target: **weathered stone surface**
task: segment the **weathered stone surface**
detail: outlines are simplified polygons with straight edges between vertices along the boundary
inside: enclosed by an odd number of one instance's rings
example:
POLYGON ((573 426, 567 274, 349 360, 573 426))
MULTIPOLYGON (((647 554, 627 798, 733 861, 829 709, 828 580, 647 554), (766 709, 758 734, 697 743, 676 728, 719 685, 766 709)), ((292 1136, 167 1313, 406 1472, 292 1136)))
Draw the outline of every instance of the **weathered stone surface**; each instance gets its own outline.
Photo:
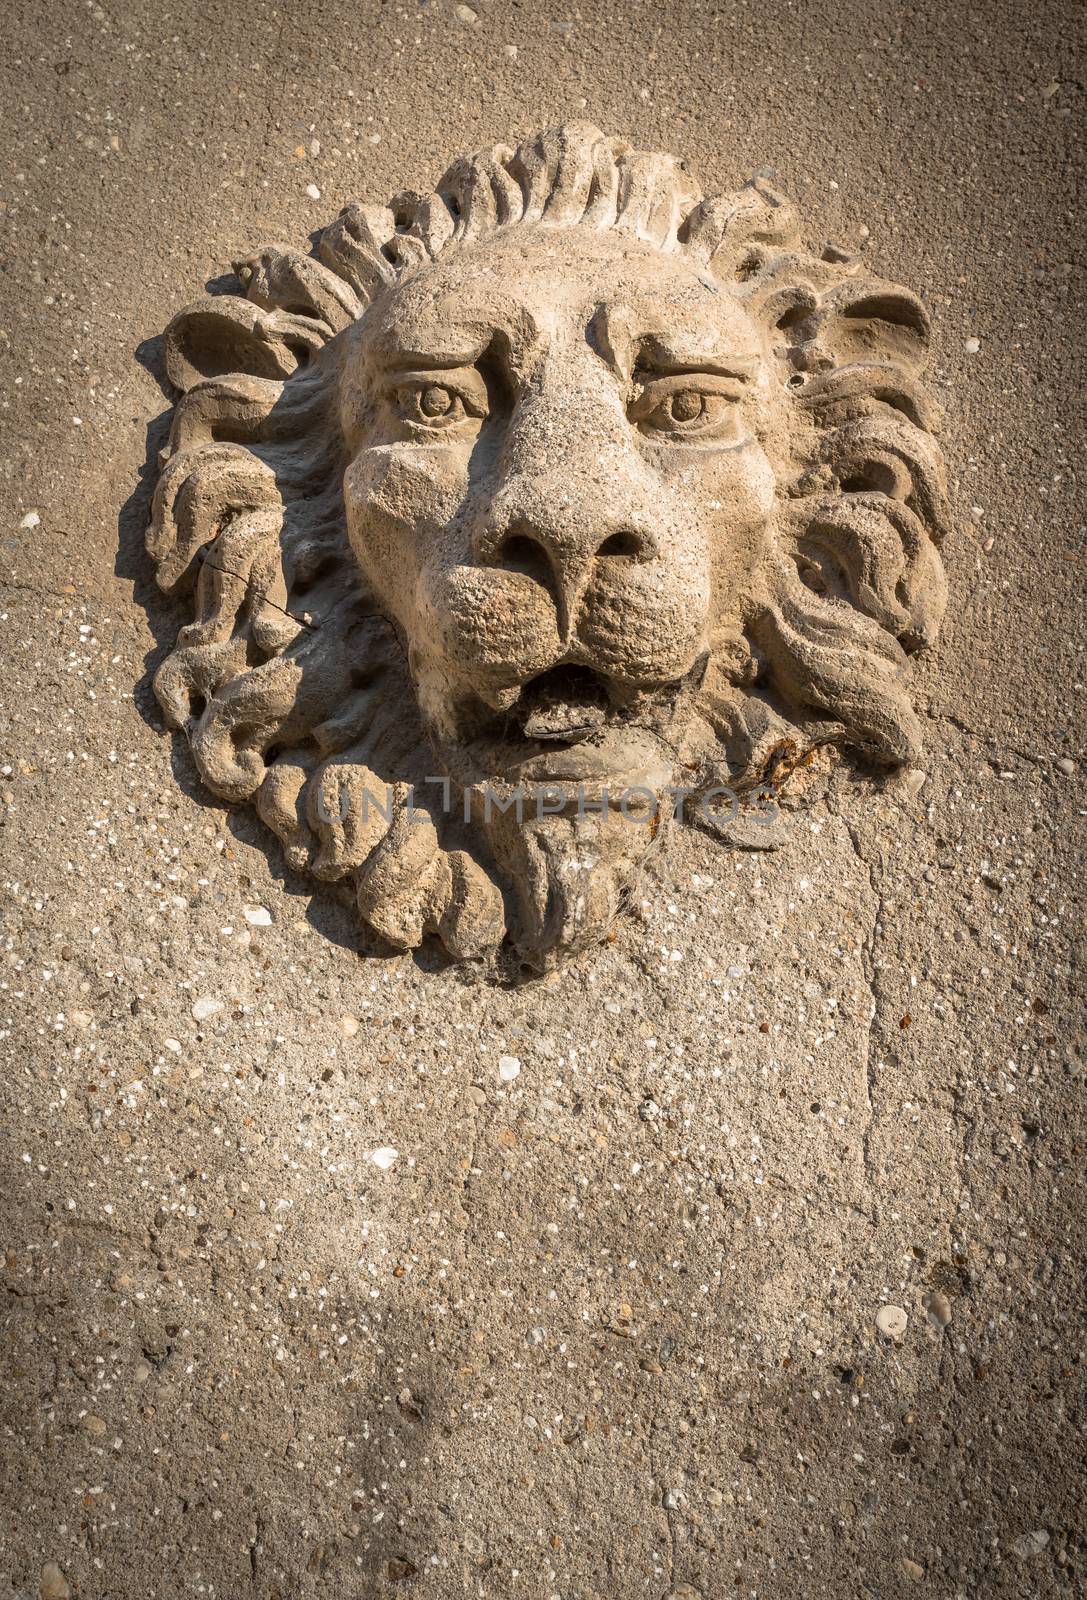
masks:
POLYGON ((1 337, 0 1122, 4 1140, 0 1266, 0 1597, 35 1600, 54 1568, 77 1600, 481 1600, 751 1600, 868 1596, 1077 1597, 1083 1590, 1080 1328, 1083 1320, 1082 1051, 1083 608, 1077 434, 1082 422, 1081 322, 1070 293, 1079 202, 1077 18, 1067 7, 830 4, 487 6, 466 26, 448 5, 124 6, 7 8, 1 337), (386 197, 443 171, 450 153, 582 116, 644 148, 685 151, 709 193, 730 192, 763 163, 813 223, 915 290, 934 313, 928 382, 950 418, 943 441, 958 518, 944 545, 950 625, 910 669, 923 766, 878 779, 850 759, 792 773, 773 851, 687 827, 665 832, 613 937, 530 984, 486 980, 430 942, 413 954, 369 954, 355 909, 290 864, 249 803, 218 800, 163 721, 151 680, 193 612, 156 589, 143 541, 175 396, 160 360, 163 316, 212 285, 236 295, 228 248, 307 238, 353 194, 386 197), (889 1303, 909 1314, 900 1342, 879 1335, 874 1318, 889 1303))
POLYGON ((398 948, 415 948, 432 933, 458 958, 493 952, 508 931, 524 963, 542 969, 602 939, 674 814, 709 818, 706 796, 759 794, 765 806, 816 752, 850 747, 883 764, 916 760, 921 738, 906 687, 907 654, 934 641, 946 600, 937 544, 949 525, 942 463, 930 433, 935 410, 918 383, 929 323, 920 301, 840 250, 802 251, 793 209, 763 177, 731 193, 705 198, 685 163, 574 122, 455 161, 432 194, 400 194, 386 207, 349 203, 308 255, 273 245, 235 262, 238 289, 183 310, 165 332, 165 368, 180 391, 147 539, 163 588, 194 595, 195 616, 155 675, 157 697, 216 795, 254 802, 298 868, 350 890, 366 923, 398 948))

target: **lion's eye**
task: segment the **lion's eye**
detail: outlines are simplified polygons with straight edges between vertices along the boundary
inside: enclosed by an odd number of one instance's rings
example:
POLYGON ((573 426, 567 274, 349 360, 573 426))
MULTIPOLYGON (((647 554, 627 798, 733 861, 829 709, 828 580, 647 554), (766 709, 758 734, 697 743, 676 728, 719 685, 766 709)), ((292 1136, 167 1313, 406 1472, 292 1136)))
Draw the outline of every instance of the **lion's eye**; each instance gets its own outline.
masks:
POLYGON ((707 397, 693 390, 684 390, 675 394, 659 408, 665 412, 673 422, 682 424, 694 421, 700 418, 703 414, 707 397))
POLYGON ((695 388, 676 379, 647 380, 630 409, 631 418, 648 437, 664 441, 727 442, 738 426, 739 409, 736 403, 738 395, 719 385, 712 388, 695 388))
POLYGON ((433 433, 449 430, 457 433, 476 430, 487 413, 486 387, 478 373, 470 368, 448 376, 457 380, 439 382, 427 373, 414 373, 403 377, 395 384, 390 396, 395 411, 403 422, 420 432, 433 433))
POLYGON ((403 416, 408 420, 426 425, 445 424, 460 420, 464 414, 463 405, 459 396, 452 390, 441 385, 431 384, 424 387, 416 386, 405 386, 398 393, 399 407, 403 416))
POLYGON ((419 408, 425 417, 436 418, 449 414, 454 408, 456 397, 448 390, 438 386, 430 386, 419 395, 419 408))

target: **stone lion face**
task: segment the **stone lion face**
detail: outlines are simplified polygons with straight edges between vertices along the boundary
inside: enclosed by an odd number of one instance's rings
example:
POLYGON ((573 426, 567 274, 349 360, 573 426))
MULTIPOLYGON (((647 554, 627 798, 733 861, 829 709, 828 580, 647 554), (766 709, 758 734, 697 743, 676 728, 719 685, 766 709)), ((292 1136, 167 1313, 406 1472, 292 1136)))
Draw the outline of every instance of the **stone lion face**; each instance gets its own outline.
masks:
POLYGON ((348 528, 355 555, 380 601, 402 629, 424 716, 468 781, 516 765, 535 777, 577 777, 576 745, 591 736, 593 756, 607 730, 665 717, 706 655, 715 627, 742 629, 775 498, 776 477, 760 440, 774 407, 757 327, 698 267, 637 240, 589 236, 574 229, 497 237, 425 267, 347 337, 341 361, 341 420, 351 459, 343 482, 348 528))
POLYGON ((834 250, 803 253, 790 207, 760 179, 731 195, 703 198, 685 166, 575 123, 453 163, 432 195, 398 195, 388 207, 348 206, 320 238, 315 258, 272 246, 236 264, 243 295, 203 300, 177 316, 165 335, 168 372, 181 391, 147 539, 164 588, 195 591, 194 617, 155 680, 169 722, 184 730, 208 786, 231 802, 252 799, 296 867, 351 891, 363 922, 402 949, 436 933, 454 956, 482 955, 508 940, 534 969, 594 943, 609 927, 661 827, 684 812, 673 801, 727 785, 742 794, 768 781, 778 755, 832 743, 888 766, 912 759, 920 734, 908 699, 907 655, 935 637, 945 599, 936 545, 948 517, 930 406, 917 380, 928 328, 920 302, 834 250), (609 811, 608 797, 637 793, 635 810, 609 811))

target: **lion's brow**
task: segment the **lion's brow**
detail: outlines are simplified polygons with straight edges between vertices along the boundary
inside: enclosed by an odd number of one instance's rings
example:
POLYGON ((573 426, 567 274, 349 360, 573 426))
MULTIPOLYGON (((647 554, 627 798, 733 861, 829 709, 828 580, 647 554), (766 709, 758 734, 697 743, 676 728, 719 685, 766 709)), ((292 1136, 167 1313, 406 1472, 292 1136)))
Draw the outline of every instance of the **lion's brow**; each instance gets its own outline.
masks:
POLYGON ((486 351, 489 342, 486 338, 467 336, 455 345, 449 342, 437 347, 432 345, 424 349, 412 349, 399 344, 378 349, 377 355, 383 366, 392 371, 401 370, 450 369, 473 365, 486 351))
POLYGON ((756 375, 758 364, 757 357, 744 355, 737 352, 716 352, 710 353, 680 336, 653 334, 643 340, 638 350, 637 366, 664 375, 698 372, 709 373, 748 382, 756 375))

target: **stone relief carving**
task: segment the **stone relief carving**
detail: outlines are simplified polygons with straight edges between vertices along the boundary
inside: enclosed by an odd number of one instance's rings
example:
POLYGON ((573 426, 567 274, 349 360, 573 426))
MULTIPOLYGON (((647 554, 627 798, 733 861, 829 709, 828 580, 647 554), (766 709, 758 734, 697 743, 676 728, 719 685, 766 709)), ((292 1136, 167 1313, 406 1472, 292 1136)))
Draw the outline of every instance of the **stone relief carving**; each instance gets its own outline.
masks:
POLYGON ((164 591, 193 595, 193 615, 154 680, 169 725, 184 731, 207 786, 228 802, 252 801, 296 868, 350 888, 363 921, 402 949, 436 933, 457 958, 488 952, 508 938, 528 965, 543 969, 605 934, 662 826, 712 788, 754 793, 779 755, 834 743, 887 766, 911 762, 919 746, 906 658, 935 637, 946 599, 938 546, 949 518, 932 406, 919 384, 929 324, 920 300, 833 250, 803 251, 792 207, 761 177, 734 193, 705 198, 684 163, 574 123, 455 161, 432 194, 400 193, 387 206, 351 204, 319 235, 315 256, 273 245, 235 263, 240 293, 204 298, 175 317, 165 335, 166 366, 179 398, 146 541, 164 591))

